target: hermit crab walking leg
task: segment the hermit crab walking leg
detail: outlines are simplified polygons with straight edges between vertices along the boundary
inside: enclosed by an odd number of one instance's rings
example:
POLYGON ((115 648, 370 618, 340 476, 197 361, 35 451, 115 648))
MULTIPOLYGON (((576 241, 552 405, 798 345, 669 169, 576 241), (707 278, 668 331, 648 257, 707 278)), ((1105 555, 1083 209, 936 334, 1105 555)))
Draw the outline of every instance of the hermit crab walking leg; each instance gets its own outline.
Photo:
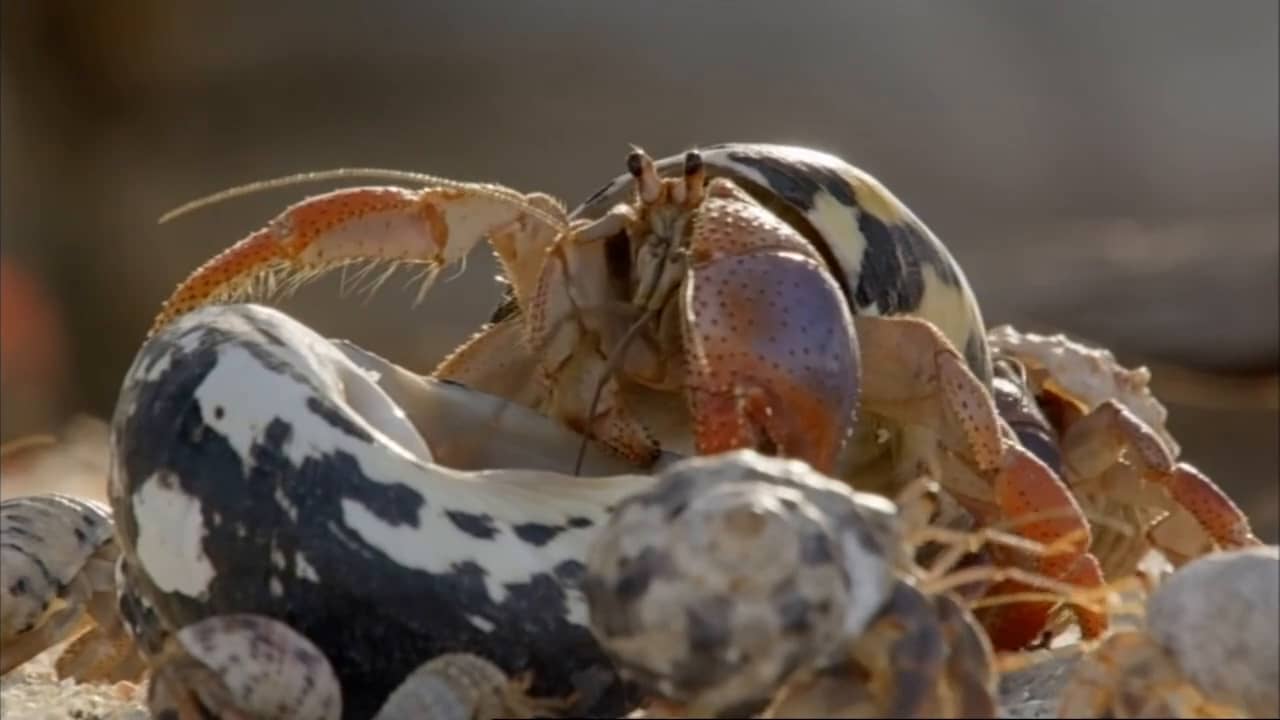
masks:
POLYGON ((1155 432, 1116 400, 1107 400, 1073 423, 1064 435, 1062 443, 1063 461, 1071 478, 1102 478, 1123 453, 1145 479, 1164 489, 1174 506, 1188 512, 1215 543, 1226 550, 1262 544, 1253 533, 1247 517, 1225 492, 1198 470, 1187 463, 1178 463, 1155 432))
MULTIPOLYGON (((1093 588, 1103 584, 1097 560, 1089 554, 1090 528, 1079 503, 1059 477, 1012 439, 1012 432, 1003 422, 988 390, 966 367, 960 355, 932 324, 913 318, 859 317, 854 321, 863 350, 862 400, 867 411, 890 418, 903 425, 902 474, 913 477, 922 474, 940 479, 942 485, 985 526, 1008 522, 1016 535, 1054 547, 1073 537, 1069 550, 1023 560, 1004 550, 996 554, 1039 574, 1093 588)), ((984 621, 998 649, 1015 649, 1038 637, 1052 608, 1046 603, 1017 603, 984 611, 984 621)), ((1077 616, 1086 635, 1093 637, 1106 629, 1106 616, 1077 607, 1077 616)), ((992 591, 1006 594, 1026 588, 1020 583, 1009 581, 997 585, 992 591)))

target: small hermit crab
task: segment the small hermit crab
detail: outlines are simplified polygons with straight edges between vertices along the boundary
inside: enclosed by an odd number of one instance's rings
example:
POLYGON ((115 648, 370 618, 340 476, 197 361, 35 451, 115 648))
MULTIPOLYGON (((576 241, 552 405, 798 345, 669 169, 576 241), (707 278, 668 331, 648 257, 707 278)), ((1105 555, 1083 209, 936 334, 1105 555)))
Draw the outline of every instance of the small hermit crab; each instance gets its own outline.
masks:
POLYGON ((56 644, 75 638, 55 663, 58 676, 84 680, 135 680, 146 670, 117 614, 117 589, 114 574, 119 551, 109 509, 101 503, 67 495, 50 493, 10 498, 0 502, 0 630, 0 673, 6 673, 56 644))
MULTIPOLYGON (((882 496, 860 493, 819 474, 801 461, 767 458, 749 450, 687 460, 665 469, 656 486, 621 503, 593 546, 583 584, 595 633, 625 675, 635 680, 656 699, 649 712, 726 717, 994 717, 996 673, 991 643, 964 606, 947 591, 985 576, 1012 573, 1031 583, 1038 579, 1015 570, 977 567, 950 574, 943 564, 925 571, 914 564, 914 537, 949 541, 990 539, 1025 544, 1023 540, 986 530, 971 536, 926 526, 909 533, 896 505, 882 496)), ((1048 582, 1044 586, 1069 593, 1072 588, 1048 582)))
MULTIPOLYGON (((339 720, 343 715, 343 692, 327 658, 313 643, 281 621, 261 615, 242 614, 211 617, 188 626, 170 636, 154 660, 155 672, 148 693, 148 706, 156 720, 202 720, 213 717, 241 720, 339 720)), ((568 702, 529 697, 527 679, 511 679, 490 661, 468 653, 448 653, 426 662, 404 680, 387 698, 372 720, 410 720, 414 718, 437 718, 441 720, 485 720, 496 717, 541 717, 564 711, 568 702)))
POLYGON ((1130 576, 1149 549, 1154 548, 1176 566, 1216 549, 1234 549, 1262 544, 1254 534, 1247 516, 1218 485, 1189 463, 1177 461, 1178 445, 1165 427, 1166 409, 1149 393, 1149 370, 1122 368, 1110 352, 1062 337, 1019 332, 1006 324, 990 331, 992 346, 996 349, 994 394, 998 408, 1023 443, 1060 474, 1089 516, 1103 521, 1094 525, 1091 552, 1098 558, 1108 579, 1130 576))
POLYGON ((1191 561, 1161 581, 1146 600, 1144 616, 1136 628, 1117 631, 1083 657, 1063 692, 1059 710, 1059 717, 1169 718, 1280 718, 1280 645, 1277 641, 1280 612, 1280 550, 1275 545, 1214 553, 1191 561))
MULTIPOLYGON (((923 463, 985 523, 1059 512, 1057 519, 1015 524, 1018 532, 1049 543, 1089 528, 1062 482, 1006 437, 988 393, 991 369, 982 316, 962 269, 946 248, 907 207, 870 175, 831 155, 804 148, 730 142, 655 161, 638 149, 627 157, 627 170, 571 212, 544 194, 392 171, 348 170, 285 178, 236 189, 188 206, 294 182, 363 176, 415 183, 425 188, 355 187, 302 200, 192 273, 168 298, 152 330, 201 305, 244 296, 261 287, 289 287, 327 270, 363 262, 417 264, 431 271, 464 258, 477 242, 489 241, 510 285, 509 299, 490 324, 435 367, 432 376, 525 404, 645 467, 661 449, 688 456, 745 448, 803 460, 821 471, 860 485, 862 477, 883 478, 890 485, 914 480, 923 463), (968 466, 963 473, 937 473, 942 449, 968 466), (867 471, 887 453, 897 459, 891 472, 867 471)), ((1077 554, 1033 569, 1088 585, 1101 580, 1084 548, 1077 554)), ((1015 648, 1041 631, 1034 618, 1003 623, 997 644, 1015 648)), ((1094 634, 1106 621, 1091 616, 1081 622, 1094 634)))

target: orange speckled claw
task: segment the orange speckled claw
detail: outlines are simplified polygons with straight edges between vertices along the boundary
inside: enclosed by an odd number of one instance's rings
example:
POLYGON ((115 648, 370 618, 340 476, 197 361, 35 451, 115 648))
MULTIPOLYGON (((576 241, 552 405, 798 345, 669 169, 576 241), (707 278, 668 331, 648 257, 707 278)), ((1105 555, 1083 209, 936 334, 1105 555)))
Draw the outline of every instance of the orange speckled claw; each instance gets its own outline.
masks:
MULTIPOLYGON (((1171 473, 1149 472, 1148 476, 1156 483, 1164 487, 1174 502, 1192 516, 1210 538, 1222 549, 1235 549, 1261 545, 1262 541, 1253 533, 1248 517, 1219 486, 1193 466, 1180 462, 1171 473)), ((1158 526, 1154 533, 1160 533, 1158 526)))
POLYGON ((1072 426, 1064 439, 1064 458, 1078 477, 1095 477, 1103 474, 1108 466, 1127 448, 1129 460, 1137 466, 1148 480, 1164 488, 1172 500, 1191 515, 1217 545, 1225 550, 1261 544, 1252 531, 1248 518, 1223 490, 1197 469, 1186 463, 1177 463, 1155 433, 1129 410, 1113 399, 1102 403, 1072 426))
POLYGON ((454 183, 449 186, 414 189, 395 187, 353 187, 314 196, 291 206, 264 226, 200 266, 169 296, 150 330, 151 334, 179 315, 209 304, 248 295, 260 282, 271 288, 295 285, 331 269, 359 261, 422 265, 437 269, 463 258, 477 243, 528 224, 534 216, 539 220, 541 233, 528 235, 527 243, 546 244, 564 222, 545 202, 494 186, 454 183))
MULTIPOLYGON (((1016 651, 1026 648, 1040 638, 1049 625, 1054 605, 1048 602, 1027 601, 982 608, 976 613, 991 640, 994 649, 1000 651, 1016 651)), ((1100 588, 1106 584, 1098 560, 1089 554, 1077 556, 1073 566, 1058 579, 1086 589, 1100 588)), ((1071 608, 1084 640, 1099 638, 1110 625, 1108 616, 1074 604, 1071 608)), ((1037 593, 1039 588, 1016 580, 1004 580, 992 586, 984 595, 989 598, 1024 593, 1037 593)))
MULTIPOLYGON (((1051 547, 1052 554, 1036 557, 1017 557, 1004 564, 1022 565, 1048 578, 1057 579, 1086 588, 1099 587, 1105 583, 1097 558, 1088 552, 1092 537, 1088 523, 1079 504, 1061 479, 1032 454, 1019 446, 1007 447, 1005 464, 993 483, 994 497, 1002 516, 1017 524, 1011 529, 1018 535, 1051 547)), ((996 650, 1018 650, 1036 640, 1046 627, 1051 607, 1048 603, 1028 602, 997 606, 983 610, 981 617, 996 650)), ((1072 609, 1085 638, 1097 637, 1109 627, 1107 617, 1074 604, 1072 609)), ((987 596, 1003 595, 1032 589, 1020 583, 1008 581, 993 586, 987 596)))
POLYGON ((710 454, 746 447, 804 460, 821 472, 832 474, 838 453, 854 421, 858 386, 858 346, 849 311, 839 288, 820 263, 799 254, 760 252, 695 261, 685 288, 685 327, 688 395, 694 424, 697 453, 710 454))
POLYGON ((861 362, 865 379, 862 401, 870 411, 892 418, 905 425, 921 425, 934 428, 962 443, 976 468, 984 473, 998 471, 1003 459, 1003 444, 998 413, 989 391, 966 367, 964 360, 941 332, 929 322, 910 316, 878 316, 860 315, 854 320, 862 352, 861 362))

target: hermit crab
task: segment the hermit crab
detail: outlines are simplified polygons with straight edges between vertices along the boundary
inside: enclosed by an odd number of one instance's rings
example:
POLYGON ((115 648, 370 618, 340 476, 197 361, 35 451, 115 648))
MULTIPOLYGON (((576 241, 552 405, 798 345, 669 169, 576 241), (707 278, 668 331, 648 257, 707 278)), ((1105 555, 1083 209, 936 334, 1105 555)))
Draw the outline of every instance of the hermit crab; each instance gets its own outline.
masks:
POLYGON ((1280 613, 1280 550, 1275 545, 1211 553, 1193 560, 1160 582, 1150 594, 1137 627, 1116 632, 1088 653, 1076 668, 1062 695, 1059 717, 1280 718, 1280 648, 1277 624, 1280 613))
POLYGON ((638 149, 627 157, 627 184, 610 183, 572 215, 548 195, 402 173, 346 170, 345 175, 379 175, 427 185, 420 190, 391 187, 353 187, 304 200, 194 272, 170 297, 156 321, 157 328, 184 311, 251 290, 262 280, 302 279, 356 261, 388 261, 438 268, 463 259, 478 241, 489 240, 503 267, 516 308, 449 356, 432 374, 501 396, 508 392, 642 465, 652 460, 658 448, 705 454, 731 448, 767 446, 831 472, 853 419, 860 387, 877 387, 878 367, 860 367, 853 319, 907 314, 927 319, 966 354, 964 365, 981 380, 990 377, 981 317, 962 272, 940 242, 874 179, 831 156, 800 148, 730 143, 656 163, 638 149), (628 397, 659 389, 687 408, 687 416, 655 401, 628 397))
POLYGON ((1099 520, 1094 526, 1091 552, 1098 558, 1108 579, 1131 576, 1144 556, 1153 547, 1176 566, 1216 549, 1237 549, 1261 544, 1244 512, 1211 480, 1191 464, 1177 461, 1179 447, 1164 425, 1166 411, 1147 389, 1150 373, 1146 368, 1129 369, 1120 365, 1109 351, 1065 338, 1020 332, 1008 325, 992 329, 991 342, 996 351, 994 392, 998 407, 1025 446, 1032 449, 1066 481, 1088 515, 1099 520))
POLYGON ((119 549, 115 542, 110 512, 102 503, 67 495, 50 493, 0 500, 0 615, 0 673, 6 673, 45 650, 64 641, 74 640, 60 655, 56 668, 59 676, 91 681, 134 680, 145 669, 116 612, 117 593, 114 575, 119 549))
MULTIPOLYGON (((929 471, 986 523, 1012 520, 1015 531, 1043 541, 1080 533, 1080 553, 1034 568, 1089 585, 1100 580, 1087 553, 1088 525, 1061 481, 1016 444, 1001 425, 987 390, 992 372, 980 309, 957 262, 923 223, 873 177, 833 156, 803 148, 762 144, 722 144, 655 161, 638 149, 627 157, 627 170, 572 212, 545 194, 389 171, 351 170, 284 178, 230 191, 185 208, 265 187, 341 177, 380 177, 425 187, 352 187, 303 200, 198 269, 166 301, 152 331, 198 306, 248 295, 263 287, 288 287, 327 270, 364 262, 419 265, 431 272, 461 259, 483 239, 495 250, 509 285, 509 299, 487 327, 442 361, 430 375, 528 406, 609 448, 641 470, 663 451, 689 456, 746 448, 803 460, 816 469, 857 484, 867 477, 897 486, 929 471), (875 467, 888 453, 892 468, 875 467)), ((1014 648, 1040 633, 1036 618, 1004 622, 997 644, 1014 648)), ((1092 634, 1104 624, 1096 616, 1085 623, 1092 634)))
MULTIPOLYGON (((343 694, 327 658, 309 640, 278 620, 259 615, 227 615, 211 617, 186 627, 171 636, 155 660, 156 670, 149 688, 148 701, 153 717, 195 720, 212 717, 252 720, 339 720, 343 715, 343 694)), ((490 661, 469 653, 447 653, 424 663, 390 694, 371 720, 409 720, 413 718, 439 718, 453 720, 485 720, 496 717, 540 717, 562 712, 569 704, 562 700, 543 700, 527 695, 528 679, 511 679, 490 661)))
MULTIPOLYGON (((592 548, 583 585, 594 631, 621 671, 655 696, 646 716, 736 717, 994 717, 997 668, 990 643, 960 599, 947 591, 985 576, 1015 573, 1028 583, 1041 581, 1023 572, 981 567, 951 572, 946 563, 925 569, 915 565, 915 544, 926 538, 966 543, 994 540, 1025 546, 1026 540, 989 531, 969 535, 927 525, 911 528, 929 513, 913 504, 898 505, 881 496, 853 491, 844 484, 822 476, 802 461, 768 458, 748 450, 688 460, 666 469, 655 486, 619 504, 592 548)), ((1071 596, 1073 588, 1046 581, 1043 586, 1071 596)))

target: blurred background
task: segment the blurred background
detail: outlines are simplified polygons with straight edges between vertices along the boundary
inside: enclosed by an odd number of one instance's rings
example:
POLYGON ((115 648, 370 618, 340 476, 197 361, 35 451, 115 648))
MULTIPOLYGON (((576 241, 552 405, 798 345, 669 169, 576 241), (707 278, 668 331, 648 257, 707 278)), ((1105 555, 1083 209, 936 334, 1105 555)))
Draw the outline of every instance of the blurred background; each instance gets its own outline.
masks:
MULTIPOLYGON (((992 324, 1061 332, 1109 346, 1125 364, 1148 364, 1187 460, 1207 470, 1247 508, 1262 536, 1277 537, 1280 240, 1278 236, 1277 5, 1273 0, 1078 2, 542 2, 218 2, 2 2, 0 328, 0 432, 4 440, 61 429, 77 413, 108 417, 125 370, 162 299, 192 268, 296 200, 330 187, 297 187, 234 201, 159 227, 164 211, 207 192, 265 177, 339 166, 387 166, 550 192, 574 204, 621 171, 629 142, 662 157, 692 146, 734 140, 805 144, 835 153, 878 176, 935 230, 962 263, 992 324)), ((425 370, 487 318, 498 299, 493 258, 478 250, 461 277, 437 284, 421 308, 392 283, 371 300, 339 297, 337 277, 310 286, 281 305, 323 333, 351 339, 410 368, 425 370)))

